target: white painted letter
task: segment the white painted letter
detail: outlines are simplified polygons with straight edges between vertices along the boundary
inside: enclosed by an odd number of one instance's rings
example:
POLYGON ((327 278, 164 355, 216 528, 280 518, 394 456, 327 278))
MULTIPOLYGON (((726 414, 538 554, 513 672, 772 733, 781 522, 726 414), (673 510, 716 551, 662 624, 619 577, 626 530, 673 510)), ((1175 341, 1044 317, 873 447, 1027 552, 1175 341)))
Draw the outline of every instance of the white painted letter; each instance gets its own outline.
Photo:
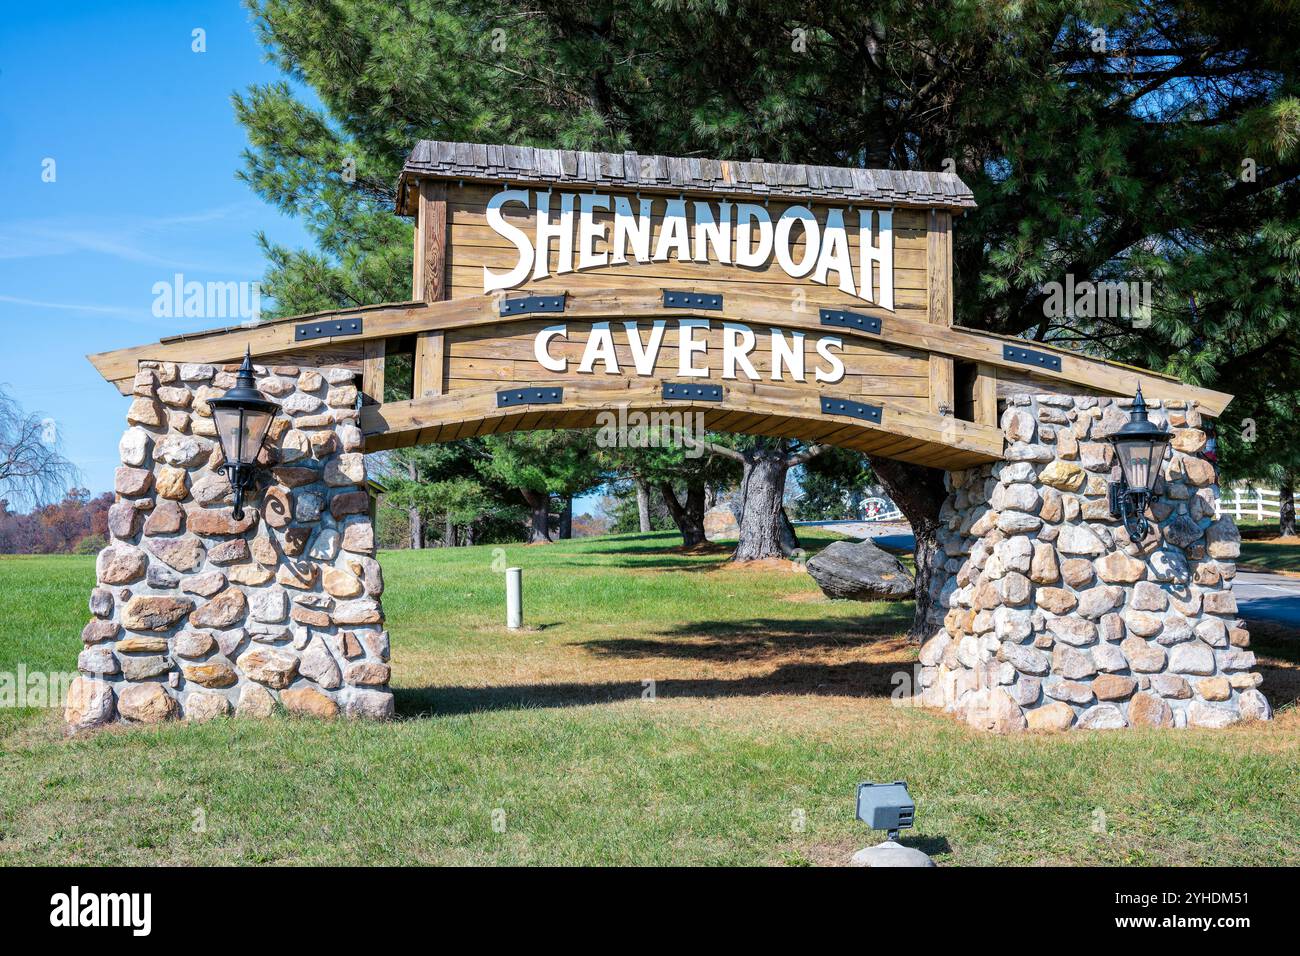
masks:
POLYGON ((613 338, 609 322, 595 322, 592 326, 579 367, 578 372, 593 372, 596 360, 604 362, 606 374, 618 374, 620 370, 613 338))
POLYGON ((550 210, 551 192, 537 193, 535 263, 533 273, 533 279, 540 279, 549 275, 549 264, 550 242, 552 238, 559 238, 559 253, 556 275, 572 272, 573 248, 573 194, 561 194, 559 223, 552 224, 549 217, 550 210))
POLYGON ((833 270, 839 274, 839 290, 856 297, 849 246, 841 209, 833 208, 827 213, 823 242, 812 281, 825 285, 828 285, 828 271, 833 270))
POLYGON ((871 210, 864 210, 859 212, 860 244, 860 297, 867 301, 873 301, 872 291, 873 283, 872 262, 877 264, 879 271, 878 287, 879 291, 878 303, 882 308, 894 310, 892 215, 892 210, 879 210, 878 246, 871 243, 871 210))
POLYGON ((708 319, 683 318, 678 320, 679 324, 679 375, 687 377, 708 377, 709 371, 707 365, 703 368, 696 367, 693 362, 693 354, 698 353, 707 354, 707 339, 702 340, 695 338, 695 330, 702 329, 707 330, 711 327, 708 319))
POLYGON ((815 371, 815 381, 833 384, 842 380, 846 371, 840 357, 828 351, 832 348, 843 349, 843 340, 836 336, 827 336, 818 339, 816 345, 816 351, 831 366, 828 372, 819 367, 815 371))
POLYGON ((666 210, 654 256, 653 261, 668 261, 670 249, 675 249, 677 259, 684 262, 690 260, 689 233, 684 200, 672 199, 667 201, 666 210))
POLYGON ((738 378, 736 370, 738 364, 743 367, 750 380, 759 380, 760 378, 747 356, 755 346, 755 335, 749 327, 739 323, 723 323, 723 378, 738 378))
POLYGON ((578 270, 608 265, 609 255, 608 251, 595 252, 596 240, 606 240, 606 224, 594 222, 593 209, 609 210, 610 197, 606 195, 584 194, 580 198, 580 208, 578 238, 578 270))
POLYGON ((650 261, 650 247, 652 227, 652 201, 648 199, 639 199, 639 215, 633 215, 629 198, 620 195, 614 197, 614 208, 615 216, 613 226, 611 264, 623 264, 628 261, 625 250, 630 245, 633 258, 636 262, 646 263, 650 261))
POLYGON ((514 245, 519 254, 519 261, 509 272, 498 274, 491 273, 487 268, 483 267, 484 292, 509 288, 525 280, 533 264, 533 247, 526 233, 506 221, 500 207, 509 202, 519 202, 527 209, 529 205, 529 195, 527 190, 506 190, 494 194, 489 201, 486 212, 486 221, 493 231, 505 238, 514 245))
POLYGON ((820 231, 815 215, 805 206, 790 206, 780 217, 776 226, 774 243, 776 257, 783 270, 793 278, 801 278, 811 272, 817 264, 820 242, 820 231), (805 253, 803 259, 796 265, 791 255, 791 230, 796 222, 802 222, 805 236, 805 253))
POLYGON ((735 262, 737 266, 755 267, 763 265, 771 255, 773 242, 773 228, 767 209, 759 205, 741 203, 736 206, 736 251, 735 262), (758 245, 756 249, 751 249, 750 220, 758 222, 758 245))
POLYGON ((556 359, 549 354, 549 343, 552 338, 558 337, 563 338, 567 337, 567 325, 557 325, 544 328, 536 335, 534 350, 537 361, 547 370, 557 372, 565 372, 567 368, 567 358, 556 359))
POLYGON ((666 329, 666 319, 653 320, 648 345, 643 345, 639 332, 639 324, 635 321, 625 321, 624 325, 628 335, 629 345, 637 374, 641 376, 652 376, 666 329))
POLYGON ((784 333, 774 329, 771 333, 772 357, 772 380, 783 381, 783 366, 789 369, 794 380, 802 382, 806 380, 804 358, 804 335, 800 332, 790 332, 793 345, 787 343, 784 333))
POLYGON ((712 247, 718 263, 727 264, 731 263, 731 215, 732 203, 724 201, 719 203, 719 220, 715 223, 710 203, 696 201, 694 205, 695 209, 694 238, 694 261, 703 263, 709 261, 708 246, 712 247))

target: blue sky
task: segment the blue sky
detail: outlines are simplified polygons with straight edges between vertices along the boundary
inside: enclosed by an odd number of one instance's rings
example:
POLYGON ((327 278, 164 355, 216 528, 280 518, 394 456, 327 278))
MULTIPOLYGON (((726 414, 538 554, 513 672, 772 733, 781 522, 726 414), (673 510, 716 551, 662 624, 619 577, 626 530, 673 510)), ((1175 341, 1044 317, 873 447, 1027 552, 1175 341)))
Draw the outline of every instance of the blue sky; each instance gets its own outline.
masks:
POLYGON ((128 400, 100 378, 84 355, 230 322, 210 319, 155 318, 153 285, 181 273, 186 281, 255 282, 265 267, 255 240, 257 230, 293 247, 310 243, 301 226, 264 203, 235 177, 246 140, 232 113, 231 94, 252 84, 281 78, 256 43, 247 11, 235 0, 204 3, 116 1, 7 4, 0 39, 0 326, 5 334, 0 356, 0 381, 28 411, 38 411, 56 422, 67 454, 83 471, 84 484, 94 492, 111 490, 128 400), (205 30, 206 52, 191 51, 195 28, 205 30), (54 182, 42 181, 47 159, 54 159, 54 182))

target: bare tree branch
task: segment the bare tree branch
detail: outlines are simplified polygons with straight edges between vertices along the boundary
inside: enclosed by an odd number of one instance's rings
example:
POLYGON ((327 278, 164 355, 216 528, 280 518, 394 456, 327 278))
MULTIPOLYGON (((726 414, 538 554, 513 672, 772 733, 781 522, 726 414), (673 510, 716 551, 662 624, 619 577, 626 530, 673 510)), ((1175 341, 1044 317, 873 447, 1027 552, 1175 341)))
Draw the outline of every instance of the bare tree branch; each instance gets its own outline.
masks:
POLYGON ((79 470, 64 457, 54 423, 36 414, 25 413, 19 404, 0 386, 0 498, 8 499, 18 510, 36 507, 62 498, 67 491, 79 482, 79 470))
POLYGON ((819 444, 811 446, 803 451, 793 455, 788 458, 786 463, 787 467, 794 467, 798 465, 803 464, 815 457, 829 450, 831 446, 819 444))
POLYGON ((744 455, 737 450, 696 438, 686 432, 679 426, 672 426, 672 430, 676 433, 678 439, 693 446, 702 448, 706 450, 742 463, 746 460, 744 455))

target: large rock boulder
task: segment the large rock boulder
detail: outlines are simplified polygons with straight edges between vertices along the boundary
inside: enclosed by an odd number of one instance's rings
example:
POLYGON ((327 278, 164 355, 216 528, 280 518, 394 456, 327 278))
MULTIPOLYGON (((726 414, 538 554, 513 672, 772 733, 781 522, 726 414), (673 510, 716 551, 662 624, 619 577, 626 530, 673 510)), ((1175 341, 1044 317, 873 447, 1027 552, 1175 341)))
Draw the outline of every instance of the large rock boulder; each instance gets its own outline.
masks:
POLYGON ((807 570, 822 590, 830 598, 868 601, 910 599, 914 592, 914 578, 899 560, 870 541, 855 542, 839 541, 832 544, 808 561, 807 570))
POLYGON ((724 505, 720 505, 707 511, 704 516, 704 526, 707 540, 713 541, 723 538, 729 538, 736 537, 739 532, 739 527, 734 514, 730 508, 724 505))

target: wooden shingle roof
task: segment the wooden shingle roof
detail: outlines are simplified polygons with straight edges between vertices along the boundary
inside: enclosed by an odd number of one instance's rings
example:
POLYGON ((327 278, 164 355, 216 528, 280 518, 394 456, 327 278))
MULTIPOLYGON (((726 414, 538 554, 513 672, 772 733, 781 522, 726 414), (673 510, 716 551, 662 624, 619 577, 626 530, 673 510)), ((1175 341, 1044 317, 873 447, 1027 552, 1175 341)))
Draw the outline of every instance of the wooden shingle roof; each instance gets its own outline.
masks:
POLYGON ((634 152, 608 153, 424 140, 417 143, 408 158, 398 184, 398 212, 410 215, 414 210, 412 183, 425 178, 533 186, 555 186, 579 189, 639 190, 646 192, 703 194, 724 197, 754 196, 798 201, 845 202, 958 210, 976 208, 971 190, 953 173, 871 169, 641 155, 634 152))

